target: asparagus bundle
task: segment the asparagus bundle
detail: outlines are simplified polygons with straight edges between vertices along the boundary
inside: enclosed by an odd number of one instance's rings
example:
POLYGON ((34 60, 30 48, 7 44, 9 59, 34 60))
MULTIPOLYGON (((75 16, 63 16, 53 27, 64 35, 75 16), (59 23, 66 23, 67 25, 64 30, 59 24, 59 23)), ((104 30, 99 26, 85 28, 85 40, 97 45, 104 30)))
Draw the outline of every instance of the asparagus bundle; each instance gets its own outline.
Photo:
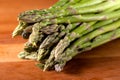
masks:
POLYGON ((22 13, 18 16, 19 24, 13 32, 12 36, 14 37, 20 35, 25 39, 29 40, 25 43, 24 50, 18 54, 18 57, 24 59, 30 59, 34 60, 38 62, 37 66, 38 66, 44 70, 42 71, 54 69, 57 71, 61 71, 67 62, 72 59, 72 58, 78 54, 92 49, 103 44, 120 37, 119 32, 120 34, 120 0, 60 0, 51 7, 47 9, 36 10, 32 10, 26 11, 22 13))

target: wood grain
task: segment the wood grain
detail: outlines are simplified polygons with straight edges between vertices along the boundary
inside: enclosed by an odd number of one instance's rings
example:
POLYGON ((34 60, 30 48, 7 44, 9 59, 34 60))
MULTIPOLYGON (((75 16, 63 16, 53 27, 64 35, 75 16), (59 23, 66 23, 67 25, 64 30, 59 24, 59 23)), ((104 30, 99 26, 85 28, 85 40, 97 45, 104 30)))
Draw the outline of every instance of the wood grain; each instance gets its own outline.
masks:
POLYGON ((13 30, 17 25, 18 23, 16 19, 17 19, 17 15, 21 12, 26 10, 37 9, 47 8, 56 2, 57 0, 34 0, 0 0, 0 80, 44 80, 49 80, 47 79, 54 80, 120 80, 120 39, 115 40, 110 42, 106 44, 96 48, 92 50, 79 55, 69 62, 67 64, 63 71, 59 73, 52 71, 48 72, 50 71, 43 72, 42 70, 35 66, 35 62, 33 61, 22 60, 17 58, 17 54, 21 51, 22 51, 24 42, 26 42, 26 40, 24 40, 20 37, 17 37, 13 39, 11 38, 11 34, 13 30))

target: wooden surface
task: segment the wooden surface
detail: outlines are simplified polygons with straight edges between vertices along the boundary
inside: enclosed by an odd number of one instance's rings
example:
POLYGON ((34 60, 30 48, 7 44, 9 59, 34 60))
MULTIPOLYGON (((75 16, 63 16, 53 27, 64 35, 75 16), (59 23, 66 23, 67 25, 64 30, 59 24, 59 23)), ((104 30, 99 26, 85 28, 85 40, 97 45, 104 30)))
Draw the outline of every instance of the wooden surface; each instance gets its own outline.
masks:
POLYGON ((19 13, 23 11, 33 9, 37 9, 46 8, 50 6, 58 0, 34 0, 0 0, 0 80, 49 80, 47 79, 54 80, 120 80, 120 39, 115 40, 104 45, 82 54, 77 56, 67 64, 64 70, 65 71, 63 71, 59 73, 53 71, 47 72, 49 71, 44 72, 35 66, 35 62, 33 61, 22 60, 17 58, 17 54, 23 49, 23 43, 27 41, 25 40, 24 40, 20 37, 18 37, 14 39, 11 38, 11 34, 13 30, 17 25, 17 23, 18 23, 16 19, 18 14, 19 13))

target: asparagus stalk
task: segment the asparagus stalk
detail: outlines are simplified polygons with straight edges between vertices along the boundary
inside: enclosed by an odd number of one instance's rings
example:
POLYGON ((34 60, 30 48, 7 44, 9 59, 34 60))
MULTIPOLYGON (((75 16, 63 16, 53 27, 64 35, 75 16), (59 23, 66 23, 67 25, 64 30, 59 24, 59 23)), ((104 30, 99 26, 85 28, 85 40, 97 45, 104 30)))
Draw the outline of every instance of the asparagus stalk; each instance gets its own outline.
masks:
POLYGON ((105 33, 99 36, 92 41, 94 42, 90 42, 86 44, 87 43, 84 43, 88 46, 80 47, 78 48, 83 48, 83 50, 79 52, 78 53, 77 49, 74 49, 74 52, 71 52, 69 48, 69 51, 70 53, 67 52, 61 55, 60 57, 63 57, 55 61, 59 62, 59 63, 55 65, 55 70, 57 71, 61 71, 65 65, 67 61, 71 60, 71 59, 79 53, 83 52, 84 51, 90 50, 96 47, 106 43, 115 39, 120 38, 120 28, 118 28, 118 29, 105 33))
MULTIPOLYGON (((30 10, 20 13, 18 17, 18 20, 21 21, 28 23, 35 23, 35 21, 34 20, 30 20, 36 18, 37 17, 41 17, 42 14, 46 14, 48 12, 47 9, 42 9, 40 10, 30 10), (36 17, 36 15, 37 15, 37 16, 36 17)), ((39 22, 42 20, 39 21, 39 19, 36 19, 37 22, 39 22)))

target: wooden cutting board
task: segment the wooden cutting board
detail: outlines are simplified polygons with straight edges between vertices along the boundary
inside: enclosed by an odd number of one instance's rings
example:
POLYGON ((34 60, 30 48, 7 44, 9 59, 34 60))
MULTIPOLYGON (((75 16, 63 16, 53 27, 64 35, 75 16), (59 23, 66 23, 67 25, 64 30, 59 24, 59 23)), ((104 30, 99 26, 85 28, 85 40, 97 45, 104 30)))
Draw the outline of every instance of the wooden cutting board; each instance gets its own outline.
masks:
POLYGON ((24 40, 20 37, 17 37, 13 39, 11 38, 11 34, 13 30, 17 25, 18 23, 16 19, 18 14, 23 11, 27 10, 36 9, 47 8, 57 1, 57 0, 34 0, 11 0, 13 1, 7 0, 0 0, 0 80, 44 80, 49 80, 47 79, 54 80, 120 80, 120 39, 115 40, 104 45, 96 48, 92 50, 79 55, 69 62, 68 62, 66 66, 62 72, 58 73, 54 71, 50 71, 43 72, 42 70, 35 66, 35 62, 34 61, 30 61, 19 59, 18 60, 17 55, 21 50, 22 52, 24 42, 26 42, 26 40, 24 40))

